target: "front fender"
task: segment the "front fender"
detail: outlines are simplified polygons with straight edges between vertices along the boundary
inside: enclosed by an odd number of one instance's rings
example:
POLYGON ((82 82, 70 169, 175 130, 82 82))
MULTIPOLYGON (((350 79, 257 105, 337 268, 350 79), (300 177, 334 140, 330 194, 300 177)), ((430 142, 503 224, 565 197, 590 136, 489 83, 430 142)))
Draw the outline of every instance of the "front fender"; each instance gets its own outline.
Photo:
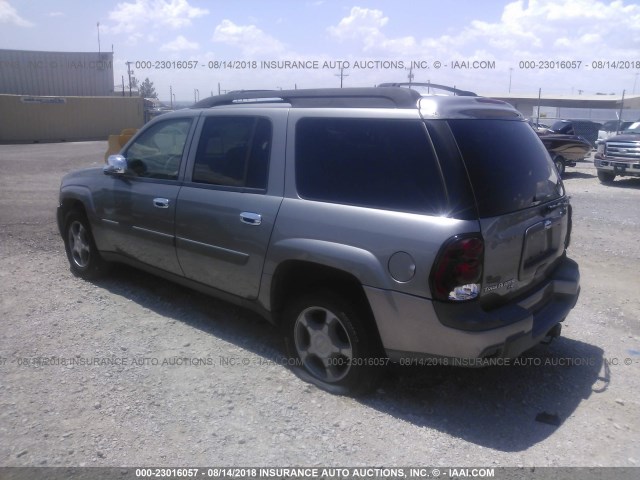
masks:
POLYGON ((69 210, 80 204, 81 204, 92 227, 95 227, 97 218, 95 204, 90 190, 88 187, 80 185, 64 185, 60 187, 59 198, 59 203, 57 211, 57 222, 60 233, 63 234, 64 222, 64 218, 69 210))

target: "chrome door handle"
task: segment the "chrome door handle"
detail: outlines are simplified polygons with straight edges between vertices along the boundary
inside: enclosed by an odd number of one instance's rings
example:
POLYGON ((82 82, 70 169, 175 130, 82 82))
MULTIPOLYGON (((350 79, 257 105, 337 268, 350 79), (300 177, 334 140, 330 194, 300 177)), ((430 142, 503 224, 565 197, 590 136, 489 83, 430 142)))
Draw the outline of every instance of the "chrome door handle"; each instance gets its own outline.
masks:
POLYGON ((154 197, 153 202, 154 207, 158 208, 162 208, 165 209, 169 207, 169 199, 163 198, 155 198, 154 197))
POLYGON ((256 226, 261 224, 262 218, 260 214, 249 212, 242 212, 240 215, 240 220, 244 223, 251 225, 256 226))

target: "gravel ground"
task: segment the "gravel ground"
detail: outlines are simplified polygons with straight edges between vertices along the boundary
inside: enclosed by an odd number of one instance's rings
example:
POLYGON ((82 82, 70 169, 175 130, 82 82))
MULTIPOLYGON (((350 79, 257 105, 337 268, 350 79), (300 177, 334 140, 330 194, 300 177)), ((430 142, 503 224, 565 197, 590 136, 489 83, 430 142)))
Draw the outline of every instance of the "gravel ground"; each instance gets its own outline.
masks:
POLYGON ((566 184, 574 206, 574 232, 569 254, 581 264, 582 296, 563 326, 563 336, 548 347, 537 347, 524 358, 527 364, 473 370, 460 368, 396 369, 387 373, 378 392, 358 399, 333 396, 300 382, 285 366, 278 332, 253 314, 124 266, 102 281, 86 282, 71 275, 54 219, 60 177, 69 170, 101 163, 106 141, 63 144, 0 146, 0 421, 0 466, 315 466, 637 466, 640 462, 640 348, 639 297, 640 179, 617 180, 614 186, 600 186, 591 163, 585 162, 567 171, 566 184), (33 358, 48 358, 49 365, 34 365, 33 358), (72 359, 75 365, 61 365, 62 359, 72 359))

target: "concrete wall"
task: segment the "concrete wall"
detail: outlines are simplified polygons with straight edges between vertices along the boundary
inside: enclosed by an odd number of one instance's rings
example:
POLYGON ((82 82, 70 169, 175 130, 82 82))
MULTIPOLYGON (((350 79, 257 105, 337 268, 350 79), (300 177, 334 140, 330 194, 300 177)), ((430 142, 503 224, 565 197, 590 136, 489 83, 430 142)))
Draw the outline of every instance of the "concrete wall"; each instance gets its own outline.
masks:
POLYGON ((107 139, 110 134, 117 134, 126 128, 140 128, 144 123, 144 108, 143 99, 139 97, 41 97, 10 95, 0 95, 0 143, 9 143, 67 141, 74 141, 94 139, 107 139))

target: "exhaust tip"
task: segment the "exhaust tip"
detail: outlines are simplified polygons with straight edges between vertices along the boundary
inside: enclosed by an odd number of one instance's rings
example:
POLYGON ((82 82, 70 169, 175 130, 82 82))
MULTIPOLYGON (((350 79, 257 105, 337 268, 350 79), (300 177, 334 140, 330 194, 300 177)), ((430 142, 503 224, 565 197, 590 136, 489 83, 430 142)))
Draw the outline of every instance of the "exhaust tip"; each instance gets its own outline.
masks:
POLYGON ((545 345, 549 345, 553 340, 561 335, 562 325, 558 323, 548 331, 541 343, 545 345))

